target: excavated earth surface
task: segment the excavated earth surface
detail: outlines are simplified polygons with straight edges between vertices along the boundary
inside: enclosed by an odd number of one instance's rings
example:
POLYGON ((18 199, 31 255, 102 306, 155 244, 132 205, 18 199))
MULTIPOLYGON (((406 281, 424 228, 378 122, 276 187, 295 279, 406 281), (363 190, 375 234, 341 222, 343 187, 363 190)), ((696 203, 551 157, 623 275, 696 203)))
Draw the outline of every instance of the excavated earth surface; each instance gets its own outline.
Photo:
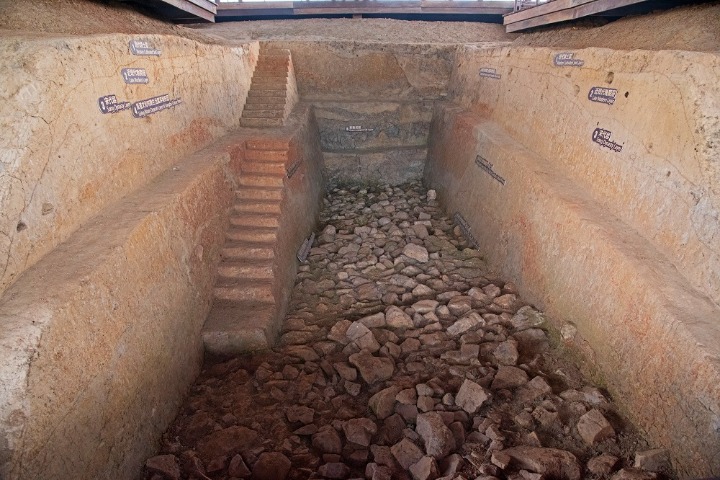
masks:
POLYGON ((270 351, 229 359, 208 360, 175 422, 164 434, 160 454, 146 461, 146 479, 304 479, 314 478, 421 479, 632 479, 673 478, 664 450, 652 450, 623 418, 603 390, 590 383, 568 359, 541 312, 524 303, 513 285, 495 278, 439 206, 432 192, 415 183, 398 187, 333 189, 326 198, 319 232, 305 265, 301 265, 279 346, 270 351))

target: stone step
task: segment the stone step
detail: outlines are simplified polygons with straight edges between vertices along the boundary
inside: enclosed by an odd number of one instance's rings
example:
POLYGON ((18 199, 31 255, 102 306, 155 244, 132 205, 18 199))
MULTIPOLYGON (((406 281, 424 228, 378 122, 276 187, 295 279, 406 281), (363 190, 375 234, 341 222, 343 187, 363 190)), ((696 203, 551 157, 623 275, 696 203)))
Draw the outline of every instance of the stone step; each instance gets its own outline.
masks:
POLYGON ((284 122, 282 118, 244 118, 244 117, 240 119, 240 124, 242 127, 253 128, 266 128, 279 127, 283 126, 284 122))
POLYGON ((235 190, 235 196, 237 200, 282 200, 283 196, 283 191, 281 187, 245 186, 235 190))
POLYGON ((222 260, 252 260, 263 259, 270 260, 274 259, 274 249, 266 244, 237 241, 233 241, 229 242, 226 242, 221 251, 222 260))
POLYGON ((230 285, 216 286, 213 290, 213 295, 214 299, 219 300, 223 303, 228 302, 257 301, 262 302, 274 302, 274 296, 272 290, 272 281, 253 279, 235 279, 235 282, 230 285))
POLYGON ((264 187, 275 187, 279 188, 283 187, 285 175, 255 174, 248 174, 246 175, 242 175, 238 178, 238 182, 241 186, 264 187))
POLYGON ((233 211, 237 213, 272 213, 277 214, 281 213, 281 200, 246 200, 237 202, 233 206, 233 211))
POLYGON ((289 74, 289 63, 285 62, 287 63, 281 64, 261 64, 256 67, 253 73, 255 75, 274 76, 278 76, 287 78, 289 74))
POLYGON ((280 97, 284 99, 286 95, 286 91, 285 88, 267 88, 259 86, 258 87, 252 86, 248 92, 248 97, 280 97))
POLYGON ((245 155, 245 160, 256 162, 286 162, 289 157, 288 149, 282 150, 266 149, 268 150, 246 150, 245 155))
POLYGON ((272 345, 267 336, 272 333, 277 312, 274 302, 243 301, 245 302, 236 302, 230 306, 214 305, 202 329, 202 335, 205 349, 208 353, 226 356, 235 355, 246 352, 267 349, 272 345))
POLYGON ((230 225, 237 227, 272 227, 277 228, 279 225, 279 215, 259 213, 258 214, 254 213, 245 212, 243 213, 234 214, 230 216, 230 225))
POLYGON ((248 150, 273 150, 278 151, 282 150, 287 151, 290 145, 290 140, 286 138, 266 137, 259 136, 246 141, 245 145, 248 150))
POLYGON ((261 261, 243 261, 239 262, 231 261, 222 262, 218 267, 218 286, 226 284, 232 279, 242 278, 261 279, 267 280, 273 278, 273 262, 266 260, 261 261))
POLYGON ((286 174, 285 162, 260 162, 244 161, 241 165, 241 170, 243 173, 274 174, 282 175, 286 174))
POLYGON ((230 226, 226 231, 225 237, 227 242, 241 242, 257 244, 268 244, 273 245, 277 239, 277 228, 256 227, 252 228, 244 227, 234 227, 230 226))
POLYGON ((284 115, 284 109, 262 110, 248 110, 246 109, 243 113, 243 118, 282 118, 284 115))
POLYGON ((275 105, 280 105, 284 106, 286 102, 285 92, 282 92, 282 95, 278 96, 248 96, 245 103, 246 108, 250 105, 256 104, 275 105))

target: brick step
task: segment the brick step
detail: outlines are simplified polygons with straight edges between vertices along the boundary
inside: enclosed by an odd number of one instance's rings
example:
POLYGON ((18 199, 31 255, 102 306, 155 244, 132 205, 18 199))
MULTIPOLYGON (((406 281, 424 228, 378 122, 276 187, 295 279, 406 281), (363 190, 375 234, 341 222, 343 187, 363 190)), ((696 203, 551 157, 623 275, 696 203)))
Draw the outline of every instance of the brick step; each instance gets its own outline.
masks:
MULTIPOLYGON (((285 102, 284 101, 281 103, 247 103, 244 107, 244 111, 270 110, 279 109, 284 110, 284 106, 285 102)), ((262 97, 256 97, 259 98, 264 98, 262 97)))
POLYGON ((252 86, 263 86, 269 88, 285 88, 287 85, 287 77, 285 76, 254 75, 252 79, 252 86))
POLYGON ((285 163, 289 157, 288 149, 278 150, 269 149, 265 150, 246 150, 245 155, 245 160, 256 162, 280 162, 285 163))
POLYGON ((243 173, 258 174, 273 174, 282 175, 286 174, 285 162, 260 162, 244 161, 241 165, 241 170, 243 173))
POLYGON ((286 151, 289 149, 290 143, 289 139, 269 137, 258 137, 246 141, 245 145, 248 150, 256 150, 265 151, 270 150, 279 151, 281 150, 286 151))
POLYGON ((266 128, 279 127, 283 126, 284 122, 283 118, 242 118, 241 116, 240 123, 241 127, 254 128, 266 128))
POLYGON ((283 95, 279 96, 249 96, 246 98, 245 107, 246 108, 250 105, 261 104, 274 106, 279 105, 284 106, 286 102, 286 97, 283 91, 283 95))
POLYGON ((234 227, 230 226, 226 231, 225 237, 227 242, 241 242, 257 244, 268 244, 273 245, 277 239, 277 228, 253 227, 255 228, 241 227, 234 227))
POLYGON ((241 186, 262 187, 276 187, 280 188, 284 186, 284 175, 254 174, 249 174, 247 175, 242 175, 238 178, 238 182, 241 186))
POLYGON ((284 115, 284 109, 260 110, 249 110, 245 109, 242 116, 244 118, 282 118, 284 115))
POLYGON ((249 301, 270 302, 274 301, 274 296, 272 290, 272 283, 267 281, 259 281, 256 279, 246 279, 242 280, 237 280, 234 284, 226 286, 216 286, 213 290, 213 295, 214 299, 228 302, 249 301))
POLYGON ((277 214, 281 213, 281 200, 245 200, 243 201, 239 201, 234 204, 232 208, 234 213, 264 213, 277 214))
POLYGON ((275 228, 279 227, 279 215, 271 214, 244 212, 231 215, 230 218, 230 225, 236 227, 271 227, 275 228))
POLYGON ((260 75, 267 76, 278 76, 282 77, 287 78, 289 74, 289 62, 284 64, 258 64, 253 72, 254 76, 260 75))
POLYGON ((285 98, 286 94, 285 88, 257 88, 253 85, 248 92, 248 97, 280 97, 285 98))
POLYGON ((277 313, 275 302, 265 302, 251 301, 233 302, 224 306, 222 302, 216 300, 204 325, 202 331, 203 340, 206 351, 212 354, 225 356, 236 355, 250 351, 269 349, 272 345, 268 337, 273 330, 273 326, 277 313))
POLYGON ((235 196, 236 200, 282 200, 283 196, 283 191, 282 187, 247 186, 245 186, 235 190, 235 196))
POLYGON ((265 260, 263 261, 226 261, 221 263, 218 267, 218 279, 217 286, 226 285, 231 279, 243 278, 262 279, 273 279, 273 261, 265 260))
POLYGON ((225 243, 221 251, 222 261, 257 260, 261 259, 270 260, 274 259, 274 248, 265 244, 251 242, 235 241, 230 241, 225 243))

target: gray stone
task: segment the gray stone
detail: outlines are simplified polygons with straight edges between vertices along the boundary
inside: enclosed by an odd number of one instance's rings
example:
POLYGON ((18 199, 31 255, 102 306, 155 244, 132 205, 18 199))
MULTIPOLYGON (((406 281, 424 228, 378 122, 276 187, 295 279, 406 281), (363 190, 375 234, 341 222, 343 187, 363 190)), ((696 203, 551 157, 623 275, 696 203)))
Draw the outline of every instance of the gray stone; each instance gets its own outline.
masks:
POLYGON ((289 472, 291 467, 291 462, 284 454, 277 452, 266 452, 259 455, 257 462, 253 465, 251 480, 284 480, 289 472))
POLYGON ((373 437, 377 432, 377 425, 371 420, 367 418, 356 418, 347 421, 343 426, 343 430, 347 441, 361 446, 368 447, 371 443, 373 437))
POLYGON ((368 406, 378 419, 384 419, 390 416, 394 411, 396 396, 400 391, 400 387, 396 386, 392 386, 378 392, 369 399, 368 406))
POLYGON ((466 379, 461 386, 455 398, 455 404, 469 414, 473 414, 482 406, 484 402, 488 400, 490 396, 488 392, 481 386, 470 380, 466 379))
POLYGON ((518 387, 528 383, 528 376, 526 372, 519 368, 511 366, 500 366, 494 378, 490 388, 494 390, 506 389, 518 387))
POLYGON ((560 480, 580 480, 581 476, 581 470, 580 465, 577 459, 572 453, 562 450, 551 448, 544 448, 528 446, 517 446, 501 451, 513 459, 515 465, 520 468, 526 469, 532 472, 540 473, 550 478, 556 478, 560 480))
POLYGON ((172 480, 179 480, 181 477, 181 473, 177 458, 175 455, 167 454, 169 455, 160 455, 149 458, 144 465, 150 473, 157 473, 162 475, 166 478, 172 480))
POLYGON ((402 254, 412 259, 422 263, 426 263, 429 259, 429 255, 427 249, 421 246, 410 243, 404 247, 402 254))
POLYGON ((325 427, 312 436, 312 446, 323 453, 340 454, 342 451, 342 442, 340 436, 334 428, 330 427, 325 427))
POLYGON ((395 306, 391 306, 386 309, 385 315, 387 326, 393 328, 402 329, 413 328, 414 324, 410 316, 406 314, 403 310, 395 306))
POLYGON ((392 446, 391 451, 398 463, 406 470, 419 461, 423 456, 422 450, 412 442, 406 438, 392 446))
POLYGON ((474 312, 470 312, 458 320, 447 328, 447 333, 452 336, 456 336, 461 335, 466 332, 472 329, 485 324, 484 320, 478 313, 474 312))
POLYGON ((517 347, 517 342, 514 340, 507 340, 507 341, 500 343, 496 348, 493 353, 495 358, 499 364, 504 365, 512 366, 516 365, 519 355, 517 347))
POLYGON ((668 451, 664 449, 652 449, 650 450, 636 452, 633 467, 652 472, 669 472, 671 469, 671 464, 668 451))
POLYGON ((593 445, 604 440, 615 436, 615 431, 599 410, 594 409, 581 416, 577 424, 577 428, 580 435, 588 445, 593 445))
POLYGON ((524 306, 518 310, 516 314, 512 317, 511 322, 513 326, 517 331, 539 326, 545 323, 544 315, 530 306, 524 306))
POLYGON ((420 300, 412 305, 413 310, 417 313, 423 314, 425 313, 434 312, 440 303, 435 300, 420 300))
POLYGON ((379 381, 383 381, 389 379, 392 375, 394 371, 394 365, 391 359, 384 357, 376 357, 366 350, 349 356, 349 362, 358 369, 362 378, 369 384, 373 384, 379 381))
POLYGON ((427 455, 440 459, 450 454, 456 447, 455 439, 450 429, 448 428, 439 414, 435 412, 431 412, 418 415, 416 427, 416 432, 419 434, 423 441, 427 455))
POLYGON ((348 478, 351 472, 350 468, 343 463, 339 462, 331 462, 320 466, 318 469, 318 472, 322 477, 330 479, 344 479, 348 478))
POLYGON ((587 470, 591 473, 601 476, 605 476, 610 474, 615 466, 618 462, 619 458, 609 454, 602 454, 589 460, 587 464, 587 470))
POLYGON ((439 474, 436 459, 430 456, 425 456, 414 464, 410 466, 409 471, 412 476, 413 480, 436 480, 439 474))

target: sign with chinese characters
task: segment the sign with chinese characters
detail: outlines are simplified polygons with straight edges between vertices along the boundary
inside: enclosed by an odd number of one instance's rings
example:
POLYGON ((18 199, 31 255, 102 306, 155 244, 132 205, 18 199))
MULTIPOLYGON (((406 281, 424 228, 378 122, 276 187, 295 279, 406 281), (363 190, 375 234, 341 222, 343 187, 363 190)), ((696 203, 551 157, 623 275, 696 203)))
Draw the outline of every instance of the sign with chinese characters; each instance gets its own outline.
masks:
POLYGON ((560 67, 564 66, 579 67, 584 65, 584 60, 574 58, 575 54, 570 52, 563 52, 555 55, 553 61, 554 65, 560 67))
POLYGON ((157 49, 151 41, 139 39, 129 40, 129 48, 132 55, 141 56, 161 56, 161 50, 157 49))
POLYGON ((132 104, 132 115, 137 118, 141 118, 178 105, 183 101, 179 98, 171 99, 169 93, 139 101, 132 104))
POLYGON ((493 170, 493 164, 481 156, 479 154, 476 158, 475 162, 477 166, 487 173, 494 179, 500 183, 500 184, 505 185, 506 181, 503 177, 493 170))
POLYGON ((131 108, 131 103, 127 101, 119 101, 115 94, 109 94, 98 98, 98 103, 100 111, 104 114, 111 114, 119 112, 131 108))
POLYGON ((610 105, 614 104, 616 97, 617 93, 617 89, 608 88, 600 87, 592 87, 588 94, 588 99, 593 102, 602 103, 610 105))
POLYGON ((305 262, 308 256, 315 238, 315 233, 312 233, 309 238, 306 239, 301 246, 297 254, 297 259, 301 262, 305 262))
POLYGON ((494 79, 501 79, 501 74, 497 73, 495 68, 484 67, 480 69, 479 76, 494 79))
POLYGON ((145 69, 143 68, 123 68, 121 71, 122 78, 126 84, 149 84, 149 78, 145 69))
POLYGON ((476 239, 472 233, 469 225, 462 215, 458 211, 453 217, 455 222, 460 228, 463 234, 468 241, 473 247, 478 248, 478 243, 476 239))
POLYGON ((371 132, 375 130, 372 128, 363 128, 362 126, 358 125, 350 125, 352 126, 347 126, 344 131, 351 132, 371 132))
POLYGON ((620 152, 622 150, 623 146, 615 142, 611 138, 612 134, 611 131, 600 128, 596 128, 593 132, 592 137, 592 141, 604 147, 616 152, 620 152))

